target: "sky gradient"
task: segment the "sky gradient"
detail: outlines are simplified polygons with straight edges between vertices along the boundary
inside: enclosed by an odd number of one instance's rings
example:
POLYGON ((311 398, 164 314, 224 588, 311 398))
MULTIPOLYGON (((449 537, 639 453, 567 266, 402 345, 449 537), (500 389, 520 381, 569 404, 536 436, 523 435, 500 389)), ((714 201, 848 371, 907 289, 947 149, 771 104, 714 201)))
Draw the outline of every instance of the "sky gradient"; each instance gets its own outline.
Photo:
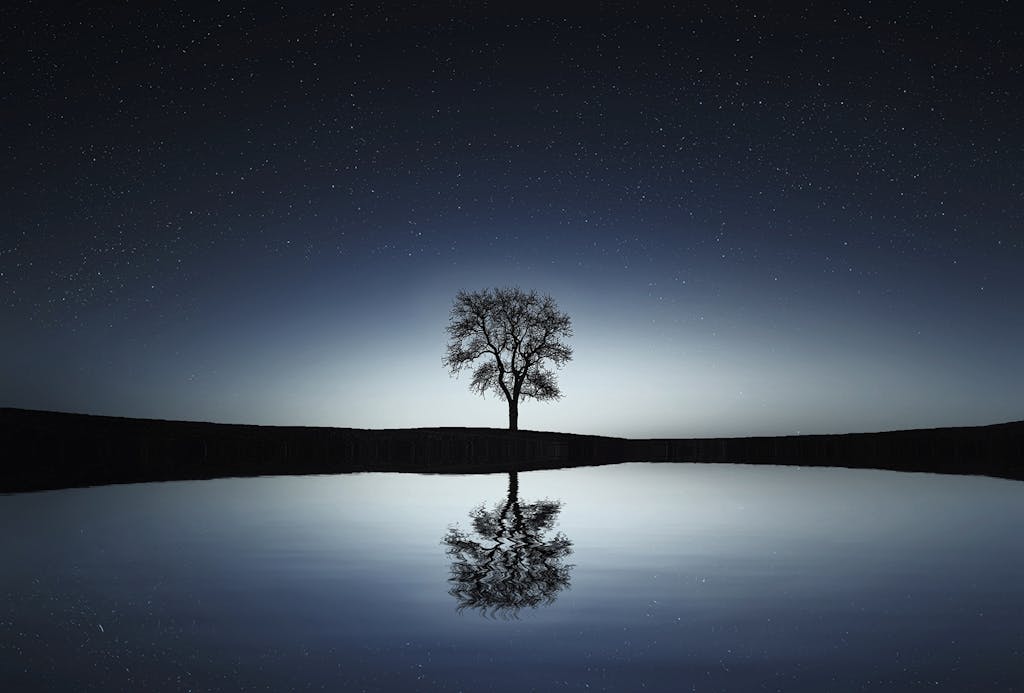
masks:
POLYGON ((520 428, 635 437, 734 436, 865 431, 994 423, 1024 418, 1024 101, 1024 36, 1007 3, 972 5, 938 2, 907 8, 869 3, 811 10, 699 7, 657 15, 623 10, 536 16, 411 4, 400 10, 324 7, 235 9, 209 4, 91 9, 26 4, 0 11, 0 45, 4 46, 0 175, 0 406, 173 419, 374 428, 507 425, 505 404, 476 396, 442 367, 448 311, 457 290, 516 285, 550 294, 573 319, 575 359, 560 373, 563 401, 521 405, 520 428))

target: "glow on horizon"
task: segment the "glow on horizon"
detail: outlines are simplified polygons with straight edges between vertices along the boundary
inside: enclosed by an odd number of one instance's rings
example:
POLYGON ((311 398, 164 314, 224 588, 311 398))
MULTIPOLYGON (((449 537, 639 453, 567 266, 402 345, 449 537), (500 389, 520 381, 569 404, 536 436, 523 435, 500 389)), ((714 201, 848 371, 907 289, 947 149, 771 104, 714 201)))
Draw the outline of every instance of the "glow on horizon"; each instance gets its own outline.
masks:
MULTIPOLYGON (((1013 419, 1013 399, 990 397, 998 385, 957 368, 956 350, 921 353, 884 330, 872 329, 870 319, 850 314, 807 326, 798 313, 785 322, 750 319, 734 300, 722 298, 713 304, 697 295, 694 304, 705 303, 708 310, 638 311, 646 296, 624 287, 593 297, 554 282, 550 293, 573 318, 575 358, 560 373, 563 401, 522 404, 520 425, 523 429, 628 437, 702 437, 857 432, 997 423, 1013 419)), ((397 290, 367 290, 374 310, 344 313, 323 285, 324 298, 270 324, 257 314, 226 333, 217 329, 218 313, 170 340, 124 349, 97 363, 89 387, 62 393, 59 409, 100 414, 252 424, 384 428, 452 426, 504 428, 508 423, 505 402, 469 392, 466 378, 451 379, 440 362, 444 341, 443 329, 454 291, 470 284, 448 277, 422 281, 422 291, 409 295, 397 290)), ((231 303, 222 310, 236 314, 242 307, 231 303)))

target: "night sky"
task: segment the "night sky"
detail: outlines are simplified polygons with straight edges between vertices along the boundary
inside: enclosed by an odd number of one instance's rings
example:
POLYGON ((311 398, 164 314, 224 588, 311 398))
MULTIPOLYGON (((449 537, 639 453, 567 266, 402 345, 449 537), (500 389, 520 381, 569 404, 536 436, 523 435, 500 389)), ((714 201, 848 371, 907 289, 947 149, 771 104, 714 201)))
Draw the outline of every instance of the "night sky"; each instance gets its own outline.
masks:
POLYGON ((505 403, 476 396, 441 366, 449 308, 457 290, 516 285, 550 294, 573 319, 575 359, 560 373, 563 401, 522 405, 521 428, 636 437, 824 433, 994 423, 1024 418, 1024 35, 1009 3, 853 3, 802 10, 771 4, 708 3, 654 16, 617 4, 586 14, 519 16, 475 2, 440 12, 436 3, 334 9, 299 3, 241 9, 218 3, 25 3, 0 10, 0 335, 0 405, 100 414, 225 422, 363 427, 506 426, 505 403))

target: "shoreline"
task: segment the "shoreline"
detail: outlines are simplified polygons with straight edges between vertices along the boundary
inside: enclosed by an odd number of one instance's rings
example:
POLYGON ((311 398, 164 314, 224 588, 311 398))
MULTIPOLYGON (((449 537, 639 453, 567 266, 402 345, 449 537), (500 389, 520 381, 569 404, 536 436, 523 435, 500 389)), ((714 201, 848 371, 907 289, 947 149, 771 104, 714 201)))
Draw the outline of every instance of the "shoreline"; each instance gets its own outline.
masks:
POLYGON ((0 492, 19 492, 121 483, 278 475, 352 473, 356 472, 487 473, 636 462, 732 463, 843 467, 990 476, 1024 481, 1024 421, 981 426, 864 433, 737 438, 633 439, 560 433, 477 428, 364 429, 242 425, 127 418, 0 408, 0 444, 5 460, 0 467, 0 492))

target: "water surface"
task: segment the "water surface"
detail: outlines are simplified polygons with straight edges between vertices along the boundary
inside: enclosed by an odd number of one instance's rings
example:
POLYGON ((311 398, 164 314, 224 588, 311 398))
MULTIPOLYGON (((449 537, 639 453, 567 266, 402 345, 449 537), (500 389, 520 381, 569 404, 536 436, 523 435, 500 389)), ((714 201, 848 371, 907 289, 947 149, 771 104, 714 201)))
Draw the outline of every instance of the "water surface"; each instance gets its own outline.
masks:
POLYGON ((626 464, 606 467, 476 476, 374 474, 171 482, 0 496, 0 679, 8 690, 486 690, 843 691, 878 690, 1012 691, 1024 689, 1024 541, 1024 483, 997 479, 858 470, 730 465, 626 464))

